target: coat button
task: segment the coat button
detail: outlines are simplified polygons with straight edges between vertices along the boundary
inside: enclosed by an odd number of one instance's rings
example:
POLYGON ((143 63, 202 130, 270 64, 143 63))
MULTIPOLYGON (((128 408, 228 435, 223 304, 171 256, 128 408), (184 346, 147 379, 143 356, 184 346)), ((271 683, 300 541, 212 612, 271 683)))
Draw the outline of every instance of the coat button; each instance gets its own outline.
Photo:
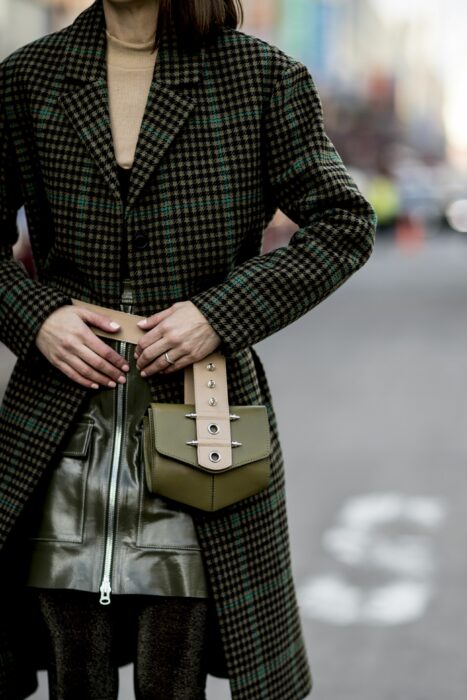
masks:
POLYGON ((138 250, 142 250, 148 247, 149 243, 149 240, 147 236, 143 234, 139 233, 134 235, 133 240, 134 244, 134 248, 138 250))

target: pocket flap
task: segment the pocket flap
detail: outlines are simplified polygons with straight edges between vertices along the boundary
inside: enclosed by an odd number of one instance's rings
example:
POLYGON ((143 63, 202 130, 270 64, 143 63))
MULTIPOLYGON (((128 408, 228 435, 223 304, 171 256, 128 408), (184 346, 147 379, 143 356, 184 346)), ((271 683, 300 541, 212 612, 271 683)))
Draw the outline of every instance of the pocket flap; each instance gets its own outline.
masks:
POLYGON ((94 424, 91 420, 84 422, 79 422, 73 425, 71 429, 71 433, 69 438, 65 440, 63 448, 60 451, 61 455, 67 457, 82 458, 86 457, 90 445, 91 435, 94 424))
MULTIPOLYGON (((149 412, 150 438, 154 447, 160 454, 205 470, 197 464, 197 448, 185 443, 196 439, 196 424, 194 419, 185 417, 185 414, 194 412, 194 406, 183 404, 162 404, 152 403, 149 412)), ((270 435, 267 411, 266 406, 257 405, 253 406, 230 406, 230 412, 240 416, 239 420, 231 421, 231 436, 233 441, 237 441, 243 444, 232 449, 233 461, 232 466, 226 469, 231 469, 266 458, 270 453, 270 435)), ((222 471, 216 468, 216 472, 222 471)))

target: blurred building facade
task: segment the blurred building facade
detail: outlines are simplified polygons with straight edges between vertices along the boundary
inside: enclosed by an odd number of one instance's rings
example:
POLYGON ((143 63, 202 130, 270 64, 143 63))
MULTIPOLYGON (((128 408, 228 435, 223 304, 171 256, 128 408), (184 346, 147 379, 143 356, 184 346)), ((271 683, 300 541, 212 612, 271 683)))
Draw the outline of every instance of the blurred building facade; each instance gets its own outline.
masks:
POLYGON ((347 160, 365 169, 380 169, 382 159, 386 164, 391 158, 391 152, 398 144, 413 148, 424 160, 443 160, 446 146, 442 106, 443 96, 440 76, 426 54, 430 46, 431 23, 417 17, 403 17, 398 21, 390 21, 378 10, 378 3, 373 0, 295 0, 291 4, 283 0, 280 23, 276 37, 279 44, 306 64, 314 76, 326 105, 327 127, 347 160))

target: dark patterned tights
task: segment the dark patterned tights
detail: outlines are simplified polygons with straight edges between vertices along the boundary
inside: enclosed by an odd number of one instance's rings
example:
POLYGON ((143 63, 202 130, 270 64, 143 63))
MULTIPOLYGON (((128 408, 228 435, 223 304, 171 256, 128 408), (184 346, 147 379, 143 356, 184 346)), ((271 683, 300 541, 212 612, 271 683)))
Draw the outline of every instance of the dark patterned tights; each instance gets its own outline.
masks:
POLYGON ((50 642, 48 671, 50 700, 115 700, 118 696, 118 659, 119 647, 130 642, 133 650, 135 695, 138 700, 205 700, 206 672, 206 642, 208 611, 207 599, 148 596, 115 596, 109 606, 101 606, 95 594, 73 591, 51 590, 37 590, 37 594, 42 617, 47 628, 50 642))

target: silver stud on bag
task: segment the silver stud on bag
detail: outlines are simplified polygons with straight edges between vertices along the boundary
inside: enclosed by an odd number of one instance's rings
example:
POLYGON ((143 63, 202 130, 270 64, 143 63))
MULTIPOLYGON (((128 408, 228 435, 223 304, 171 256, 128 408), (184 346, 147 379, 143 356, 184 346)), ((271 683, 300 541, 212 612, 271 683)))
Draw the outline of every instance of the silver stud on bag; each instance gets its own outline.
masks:
POLYGON ((209 371, 214 371, 216 367, 217 366, 213 363, 211 362, 206 365, 206 369, 209 371))
POLYGON ((212 380, 212 379, 207 382, 207 387, 209 388, 213 388, 217 385, 216 384, 215 380, 212 380))
POLYGON ((212 435, 216 435, 219 433, 220 429, 218 424, 212 424, 209 424, 207 428, 208 432, 212 435))
POLYGON ((209 405, 212 406, 216 406, 218 402, 217 403, 217 399, 215 397, 211 397, 208 402, 209 405))
POLYGON ((221 456, 220 453, 214 451, 209 453, 209 459, 214 463, 216 463, 220 461, 221 460, 221 456))

